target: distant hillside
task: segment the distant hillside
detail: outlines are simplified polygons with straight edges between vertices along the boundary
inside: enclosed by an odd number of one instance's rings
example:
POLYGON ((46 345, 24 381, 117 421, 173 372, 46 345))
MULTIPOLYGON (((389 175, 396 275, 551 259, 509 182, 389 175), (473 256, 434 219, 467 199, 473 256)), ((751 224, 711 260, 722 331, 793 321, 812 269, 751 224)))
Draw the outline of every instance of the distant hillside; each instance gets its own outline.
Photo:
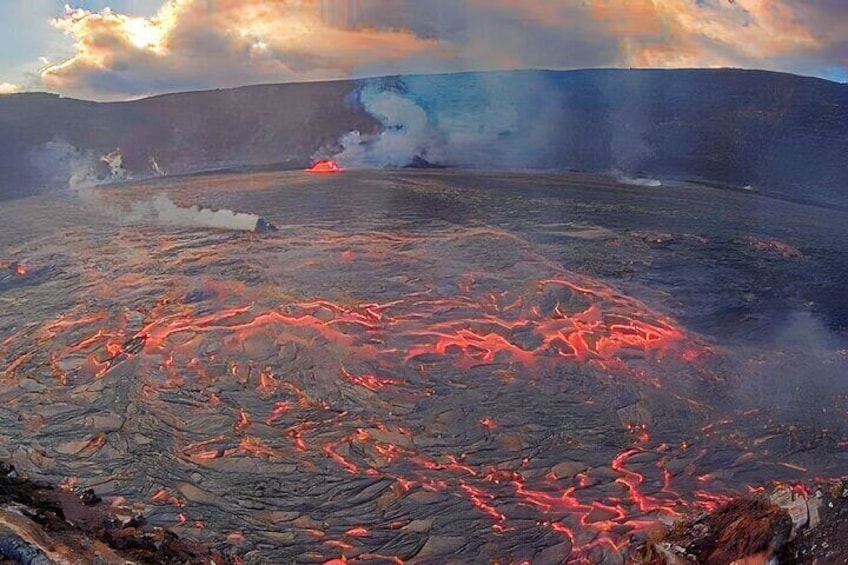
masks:
POLYGON ((20 94, 0 97, 0 197, 15 197, 63 185, 83 167, 85 175, 108 176, 108 169, 98 158, 120 147, 124 168, 135 178, 154 175, 156 167, 172 175, 221 168, 270 165, 301 167, 317 156, 335 156, 349 166, 394 166, 432 164, 478 168, 573 170, 618 173, 623 175, 708 181, 742 187, 748 185, 764 193, 823 204, 848 204, 848 86, 817 79, 759 71, 729 70, 589 70, 581 71, 525 71, 413 76, 335 82, 253 86, 227 90, 175 94, 122 103, 92 103, 43 94, 20 94))

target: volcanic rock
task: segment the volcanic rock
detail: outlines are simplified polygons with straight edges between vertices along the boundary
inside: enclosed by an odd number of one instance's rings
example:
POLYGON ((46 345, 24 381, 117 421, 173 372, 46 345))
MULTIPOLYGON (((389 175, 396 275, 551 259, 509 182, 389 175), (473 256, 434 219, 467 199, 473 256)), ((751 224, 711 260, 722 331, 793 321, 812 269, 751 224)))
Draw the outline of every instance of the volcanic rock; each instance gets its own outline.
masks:
POLYGON ((278 228, 273 224, 264 218, 259 216, 254 231, 258 233, 264 233, 277 232, 278 228))
POLYGON ((808 529, 815 529, 821 522, 820 514, 819 510, 822 504, 820 498, 816 497, 817 498, 811 498, 807 500, 807 507, 809 519, 808 524, 808 529))
POLYGON ((419 520, 414 520, 402 528, 402 531, 407 532, 421 533, 425 533, 429 532, 432 527, 433 523, 433 519, 421 519, 419 520))
POLYGON ((807 501, 809 516, 809 525, 797 532, 794 540, 788 545, 780 556, 780 563, 826 563, 843 564, 848 563, 848 498, 841 495, 848 482, 843 481, 836 481, 819 485, 820 490, 807 501))
POLYGON ((419 155, 415 155, 410 163, 406 164, 403 168, 416 169, 439 169, 444 168, 444 166, 432 163, 426 159, 419 155))
POLYGON ((92 564, 157 563, 224 564, 224 559, 220 554, 199 544, 179 539, 174 533, 165 530, 144 528, 139 519, 120 523, 116 509, 103 504, 91 488, 77 493, 33 482, 18 475, 13 466, 0 462, 0 558, 11 559, 15 562, 42 565, 53 563, 78 563, 82 565, 92 564))
POLYGON ((457 551, 465 545, 468 541, 465 537, 451 536, 430 536, 424 545, 418 553, 416 557, 423 559, 427 559, 440 556, 445 557, 457 551))
POLYGON ((567 541, 550 547, 538 553, 533 560, 534 565, 559 565, 567 562, 568 559, 572 552, 572 544, 567 541))
POLYGON ((809 521, 809 515, 806 496, 794 493, 789 488, 780 488, 771 495, 770 501, 787 511, 792 520, 793 526, 793 532, 806 526, 809 521))
POLYGON ((676 525, 665 538, 648 546, 638 562, 653 565, 680 565, 686 563, 697 563, 705 565, 726 565, 741 559, 757 558, 757 562, 766 563, 788 540, 792 530, 792 519, 784 509, 771 502, 759 499, 742 498, 733 501, 714 512, 676 525))

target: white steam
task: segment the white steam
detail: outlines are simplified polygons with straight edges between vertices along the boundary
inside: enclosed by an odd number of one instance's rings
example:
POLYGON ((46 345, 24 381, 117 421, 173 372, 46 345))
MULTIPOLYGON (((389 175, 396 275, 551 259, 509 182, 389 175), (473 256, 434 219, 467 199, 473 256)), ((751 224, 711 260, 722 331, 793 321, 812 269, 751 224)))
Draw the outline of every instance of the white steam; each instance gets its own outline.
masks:
POLYGON ((98 178, 98 162, 94 153, 90 150, 84 151, 62 140, 56 139, 33 149, 30 154, 30 162, 38 184, 52 190, 69 188, 73 190, 86 190, 104 181, 98 178))
MULTIPOLYGON (((117 222, 129 225, 158 225, 172 227, 183 227, 251 231, 273 231, 274 227, 260 216, 223 209, 217 210, 206 209, 195 206, 187 208, 178 206, 163 193, 151 199, 132 203, 129 210, 105 203, 98 193, 111 182, 129 179, 131 175, 124 166, 123 158, 119 148, 99 158, 90 150, 82 150, 62 140, 55 140, 39 146, 30 153, 30 160, 39 181, 44 187, 55 190, 73 190, 86 205, 97 211, 113 218, 117 222)), ((152 171, 158 176, 166 175, 153 156, 149 161, 152 171)))
POLYGON ((195 206, 188 208, 178 206, 164 194, 160 194, 151 200, 132 203, 129 214, 124 214, 123 219, 127 222, 133 224, 153 224, 171 227, 186 227, 233 230, 252 231, 259 229, 263 221, 258 215, 236 212, 225 209, 214 210, 202 208, 195 206))
POLYGON ((631 177, 622 175, 617 175, 616 180, 621 183, 629 185, 647 187, 659 187, 663 186, 662 182, 656 179, 631 177))
POLYGON ((558 157, 557 142, 563 137, 561 108, 556 88, 545 75, 531 74, 517 80, 509 74, 492 75, 471 73, 457 76, 411 76, 400 80, 376 79, 364 81, 356 93, 358 104, 381 124, 381 131, 375 135, 354 131, 344 134, 338 142, 342 150, 331 156, 344 166, 402 166, 424 161, 430 164, 486 168, 555 168, 558 157))
MULTIPOLYGON (((133 175, 124 165, 124 160, 120 147, 98 158, 93 150, 79 148, 59 138, 40 145, 31 150, 29 158, 35 178, 36 184, 51 191, 69 189, 79 192, 85 192, 97 186, 131 179, 133 175)), ((165 174, 151 156, 151 166, 158 177, 165 174)))
POLYGON ((369 112, 382 123, 384 130, 375 136, 364 136, 358 131, 352 131, 342 136, 340 143, 343 149, 333 158, 343 166, 402 166, 408 164, 416 157, 432 156, 436 148, 434 141, 436 135, 430 126, 426 112, 412 100, 390 91, 379 92, 372 88, 366 88, 360 94, 360 101, 369 112))

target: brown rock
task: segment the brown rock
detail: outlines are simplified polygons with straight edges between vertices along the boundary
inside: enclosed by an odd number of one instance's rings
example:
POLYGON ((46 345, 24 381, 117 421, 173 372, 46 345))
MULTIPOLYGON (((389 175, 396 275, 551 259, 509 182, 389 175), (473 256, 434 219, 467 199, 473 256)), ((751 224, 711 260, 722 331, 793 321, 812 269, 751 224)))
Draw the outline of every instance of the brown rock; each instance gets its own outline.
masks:
POLYGON ((792 530, 792 520, 787 511, 771 502, 758 499, 737 499, 712 513, 675 526, 665 539, 652 545, 653 554, 663 556, 664 563, 673 564, 678 556, 686 562, 694 562, 706 565, 725 565, 754 556, 765 557, 764 563, 787 541, 792 530))
POLYGON ((106 413, 90 415, 86 417, 85 422, 86 426, 92 428, 98 432, 104 432, 117 431, 123 426, 125 421, 123 417, 113 412, 104 412, 106 413))

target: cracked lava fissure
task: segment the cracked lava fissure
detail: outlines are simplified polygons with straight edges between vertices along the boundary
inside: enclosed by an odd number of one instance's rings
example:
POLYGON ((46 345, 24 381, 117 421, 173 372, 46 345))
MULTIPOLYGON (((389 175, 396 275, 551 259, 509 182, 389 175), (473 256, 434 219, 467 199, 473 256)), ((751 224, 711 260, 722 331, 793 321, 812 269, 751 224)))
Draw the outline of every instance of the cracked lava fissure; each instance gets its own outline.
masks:
POLYGON ((626 549, 657 520, 670 521, 693 509, 710 509, 770 478, 789 482, 819 471, 792 454, 793 431, 756 410, 723 405, 710 391, 724 386, 721 348, 600 278, 582 275, 549 258, 515 232, 483 225, 358 229, 322 224, 315 210, 299 224, 282 222, 280 232, 260 235, 77 222, 53 228, 62 234, 21 243, 5 253, 27 258, 7 265, 7 304, 23 316, 0 334, 2 430, 7 459, 31 472, 95 490, 121 512, 142 512, 151 523, 213 544, 241 562, 440 563, 453 556, 468 562, 525 563, 559 561, 597 563, 626 549))

